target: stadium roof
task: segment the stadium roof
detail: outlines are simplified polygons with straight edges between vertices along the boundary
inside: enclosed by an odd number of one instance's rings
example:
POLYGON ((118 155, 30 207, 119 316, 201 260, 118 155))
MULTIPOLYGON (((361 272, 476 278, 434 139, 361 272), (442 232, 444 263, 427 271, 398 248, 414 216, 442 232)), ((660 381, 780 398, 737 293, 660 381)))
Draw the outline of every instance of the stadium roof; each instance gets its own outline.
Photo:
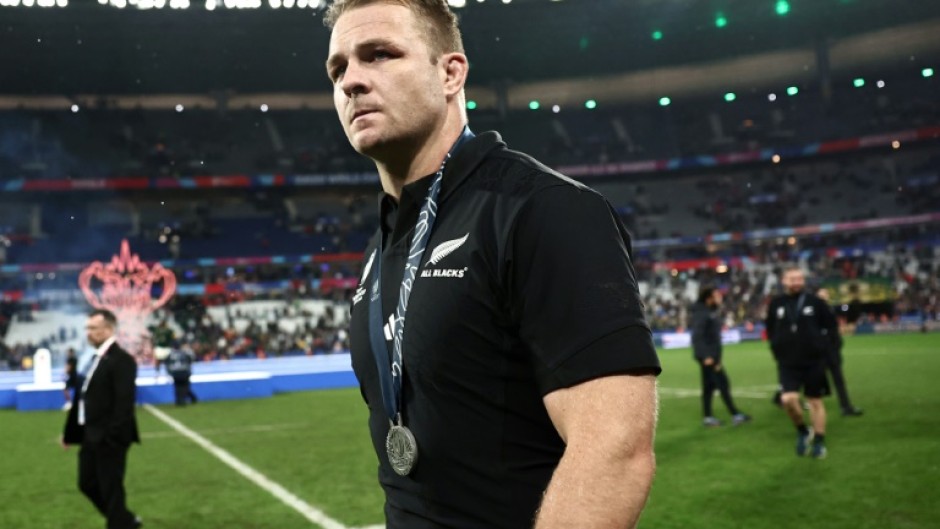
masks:
MULTIPOLYGON (((207 10, 196 0, 189 10, 121 9, 73 0, 66 8, 0 7, 0 94, 100 94, 319 92, 330 90, 323 67, 329 37, 318 10, 300 9, 207 10)), ((471 84, 494 87, 524 82, 573 77, 592 77, 724 60, 747 54, 812 48, 817 41, 832 40, 940 18, 940 3, 881 0, 786 0, 786 14, 778 14, 777 0, 735 0, 713 1, 675 0, 517 0, 509 4, 471 0, 459 11, 471 67, 471 84)))

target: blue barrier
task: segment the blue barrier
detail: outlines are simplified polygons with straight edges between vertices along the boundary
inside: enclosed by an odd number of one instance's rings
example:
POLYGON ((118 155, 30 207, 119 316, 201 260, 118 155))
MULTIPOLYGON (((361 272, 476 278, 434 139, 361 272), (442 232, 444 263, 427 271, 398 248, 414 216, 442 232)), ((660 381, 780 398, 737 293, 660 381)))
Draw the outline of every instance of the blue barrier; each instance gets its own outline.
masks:
MULTIPOLYGON (((263 398, 279 393, 350 387, 357 387, 357 381, 352 371, 350 355, 342 353, 322 356, 264 359, 250 359, 196 363, 191 381, 193 391, 203 401, 263 398)), ((0 408, 14 408, 20 411, 47 410, 61 409, 65 403, 62 382, 37 386, 32 384, 32 372, 0 372, 0 408)), ((138 403, 167 404, 174 402, 172 379, 148 366, 138 369, 137 388, 138 403)), ((62 370, 54 370, 53 379, 62 379, 62 370)))

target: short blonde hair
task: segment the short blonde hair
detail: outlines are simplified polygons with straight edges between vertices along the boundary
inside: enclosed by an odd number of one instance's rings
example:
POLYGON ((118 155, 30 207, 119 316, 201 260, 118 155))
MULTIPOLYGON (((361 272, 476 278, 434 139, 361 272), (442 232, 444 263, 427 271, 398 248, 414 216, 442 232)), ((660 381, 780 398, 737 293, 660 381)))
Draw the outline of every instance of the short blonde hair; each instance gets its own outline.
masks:
POLYGON ((433 59, 442 54, 455 52, 465 53, 456 15, 452 12, 446 0, 335 0, 327 10, 324 19, 324 24, 332 30, 340 17, 347 12, 359 8, 376 4, 385 4, 398 5, 408 8, 424 28, 425 39, 433 59))

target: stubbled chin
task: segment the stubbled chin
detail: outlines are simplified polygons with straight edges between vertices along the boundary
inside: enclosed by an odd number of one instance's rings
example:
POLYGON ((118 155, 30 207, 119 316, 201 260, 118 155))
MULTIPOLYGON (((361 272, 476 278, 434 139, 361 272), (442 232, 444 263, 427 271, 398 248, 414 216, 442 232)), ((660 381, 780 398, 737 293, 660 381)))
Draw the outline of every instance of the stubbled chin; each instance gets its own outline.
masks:
POLYGON ((351 133, 350 142, 356 151, 362 154, 366 155, 380 144, 380 139, 377 133, 372 130, 361 130, 351 133))

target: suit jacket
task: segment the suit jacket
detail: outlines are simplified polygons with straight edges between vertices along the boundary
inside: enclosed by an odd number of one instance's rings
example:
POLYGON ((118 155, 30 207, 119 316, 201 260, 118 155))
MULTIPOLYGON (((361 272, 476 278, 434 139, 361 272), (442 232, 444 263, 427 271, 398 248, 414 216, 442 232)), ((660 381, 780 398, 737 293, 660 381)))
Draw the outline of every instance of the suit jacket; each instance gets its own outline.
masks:
POLYGON ((63 441, 68 444, 96 444, 104 442, 116 445, 127 446, 134 442, 139 442, 139 434, 135 414, 137 364, 133 357, 115 342, 100 359, 83 396, 79 397, 82 388, 77 389, 76 401, 69 412, 64 431, 63 441), (85 417, 84 426, 78 424, 78 398, 84 399, 85 417))

